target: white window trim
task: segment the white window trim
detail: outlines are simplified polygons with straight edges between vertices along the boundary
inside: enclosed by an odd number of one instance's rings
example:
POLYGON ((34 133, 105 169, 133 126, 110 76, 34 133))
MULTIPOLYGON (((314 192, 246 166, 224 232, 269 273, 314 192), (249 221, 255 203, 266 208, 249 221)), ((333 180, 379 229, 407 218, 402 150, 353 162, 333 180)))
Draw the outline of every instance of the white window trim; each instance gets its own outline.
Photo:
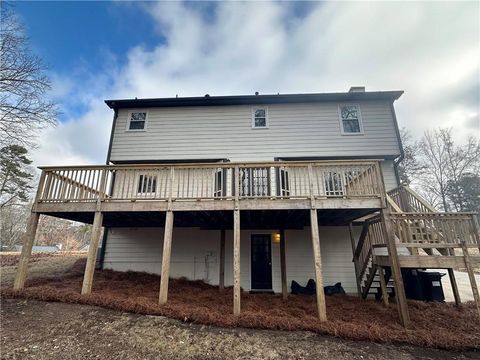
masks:
POLYGON ((146 131, 148 126, 148 122, 149 114, 147 110, 140 109, 136 109, 128 112, 128 115, 126 129, 127 132, 142 132, 146 131), (142 112, 146 113, 145 124, 144 128, 142 129, 130 129, 130 125, 132 113, 140 113, 142 112))
POLYGON ((252 107, 251 111, 252 113, 251 125, 252 129, 268 129, 269 127, 269 120, 268 107, 266 106, 255 106, 257 107, 252 107), (259 127, 255 126, 255 111, 260 109, 263 110, 265 110, 265 112, 266 126, 262 127, 259 127))
POLYGON ((338 104, 337 110, 338 112, 338 116, 340 125, 341 135, 349 136, 353 136, 364 135, 363 123, 360 105, 356 103, 341 103, 343 104, 338 104), (356 106, 358 110, 358 116, 359 126, 360 132, 353 133, 347 132, 344 131, 343 122, 341 112, 341 106, 356 106))

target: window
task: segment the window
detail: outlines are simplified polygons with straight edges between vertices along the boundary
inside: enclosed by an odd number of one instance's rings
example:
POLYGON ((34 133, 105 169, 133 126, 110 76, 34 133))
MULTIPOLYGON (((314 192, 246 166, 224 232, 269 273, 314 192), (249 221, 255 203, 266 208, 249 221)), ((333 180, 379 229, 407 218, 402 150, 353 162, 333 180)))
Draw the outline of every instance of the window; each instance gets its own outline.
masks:
POLYGON ((153 175, 139 175, 138 184, 138 191, 137 189, 138 194, 155 194, 156 190, 157 182, 157 176, 153 175))
POLYGON ((259 107, 257 108, 253 108, 252 111, 252 128, 256 129, 263 128, 268 128, 268 109, 265 107, 259 107))
POLYGON ((128 126, 127 130, 132 131, 140 131, 145 130, 146 126, 147 117, 147 113, 145 112, 131 112, 128 126))
POLYGON ((342 134, 346 135, 357 134, 362 134, 363 132, 360 110, 358 105, 339 105, 339 113, 340 117, 342 134))

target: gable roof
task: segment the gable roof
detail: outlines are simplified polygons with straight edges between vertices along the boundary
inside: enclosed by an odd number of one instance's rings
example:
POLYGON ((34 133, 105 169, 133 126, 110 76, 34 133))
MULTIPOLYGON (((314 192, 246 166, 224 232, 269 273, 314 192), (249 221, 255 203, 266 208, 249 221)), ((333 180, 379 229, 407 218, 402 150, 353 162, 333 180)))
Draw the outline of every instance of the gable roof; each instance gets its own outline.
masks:
POLYGON ((382 91, 366 92, 362 91, 360 92, 328 93, 285 94, 251 95, 219 96, 186 97, 164 98, 126 99, 119 99, 105 100, 105 102, 111 109, 132 108, 167 107, 208 106, 243 105, 291 103, 333 102, 371 100, 385 100, 396 101, 403 93, 403 91, 382 91))

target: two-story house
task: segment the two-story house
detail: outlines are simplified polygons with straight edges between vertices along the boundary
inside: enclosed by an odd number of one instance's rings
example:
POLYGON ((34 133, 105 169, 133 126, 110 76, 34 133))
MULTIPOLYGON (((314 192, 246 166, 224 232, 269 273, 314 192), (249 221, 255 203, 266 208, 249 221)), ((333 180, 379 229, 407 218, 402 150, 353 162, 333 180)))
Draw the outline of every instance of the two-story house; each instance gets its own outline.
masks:
MULTIPOLYGON (((402 91, 366 92, 363 87, 354 87, 344 93, 186 97, 147 99, 106 100, 114 115, 106 166, 44 167, 29 227, 29 239, 33 242, 38 215, 45 214, 94 224, 82 293, 91 291, 101 227, 105 228, 99 259, 103 269, 142 271, 161 275, 159 299, 161 305, 167 301, 169 277, 185 277, 192 280, 201 279, 213 285, 234 287, 234 314, 240 313, 240 290, 282 293, 285 298, 292 280, 305 284, 312 277, 317 283, 317 306, 320 319, 326 320, 323 286, 340 282, 347 292, 365 297, 375 288, 386 302, 394 283, 401 321, 405 324, 409 322, 400 268, 406 267, 454 267, 465 259, 449 251, 463 240, 466 247, 479 246, 478 225, 473 214, 439 214, 408 188, 399 187, 396 167, 403 154, 393 103, 402 95, 402 91), (447 232, 444 224, 455 226, 447 232)), ((29 251, 27 242, 18 271, 15 288, 23 288, 29 251)))

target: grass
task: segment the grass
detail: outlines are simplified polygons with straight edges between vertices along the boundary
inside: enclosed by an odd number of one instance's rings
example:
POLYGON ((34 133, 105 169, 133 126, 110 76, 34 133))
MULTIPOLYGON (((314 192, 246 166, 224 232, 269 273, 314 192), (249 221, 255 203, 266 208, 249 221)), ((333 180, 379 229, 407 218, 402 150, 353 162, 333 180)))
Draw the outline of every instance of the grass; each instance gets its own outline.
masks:
POLYGON ((413 324, 411 329, 406 330, 400 325, 395 304, 391 304, 387 309, 379 303, 372 300, 363 301, 355 297, 344 296, 327 297, 327 314, 329 321, 322 323, 316 317, 315 297, 309 296, 290 296, 286 302, 278 295, 241 293, 242 312, 239 317, 232 316, 233 291, 230 287, 221 292, 218 288, 199 281, 191 281, 184 279, 172 279, 169 286, 168 305, 158 306, 159 276, 136 272, 96 271, 92 295, 80 296, 85 259, 80 259, 67 271, 55 277, 38 278, 28 283, 25 289, 18 291, 5 287, 1 289, 2 297, 35 299, 40 300, 95 305, 117 310, 142 314, 161 315, 189 322, 226 327, 240 327, 256 329, 304 330, 351 339, 390 343, 401 343, 453 350, 480 349, 480 321, 473 303, 466 303, 460 309, 449 303, 428 303, 409 301, 409 309, 413 324))

